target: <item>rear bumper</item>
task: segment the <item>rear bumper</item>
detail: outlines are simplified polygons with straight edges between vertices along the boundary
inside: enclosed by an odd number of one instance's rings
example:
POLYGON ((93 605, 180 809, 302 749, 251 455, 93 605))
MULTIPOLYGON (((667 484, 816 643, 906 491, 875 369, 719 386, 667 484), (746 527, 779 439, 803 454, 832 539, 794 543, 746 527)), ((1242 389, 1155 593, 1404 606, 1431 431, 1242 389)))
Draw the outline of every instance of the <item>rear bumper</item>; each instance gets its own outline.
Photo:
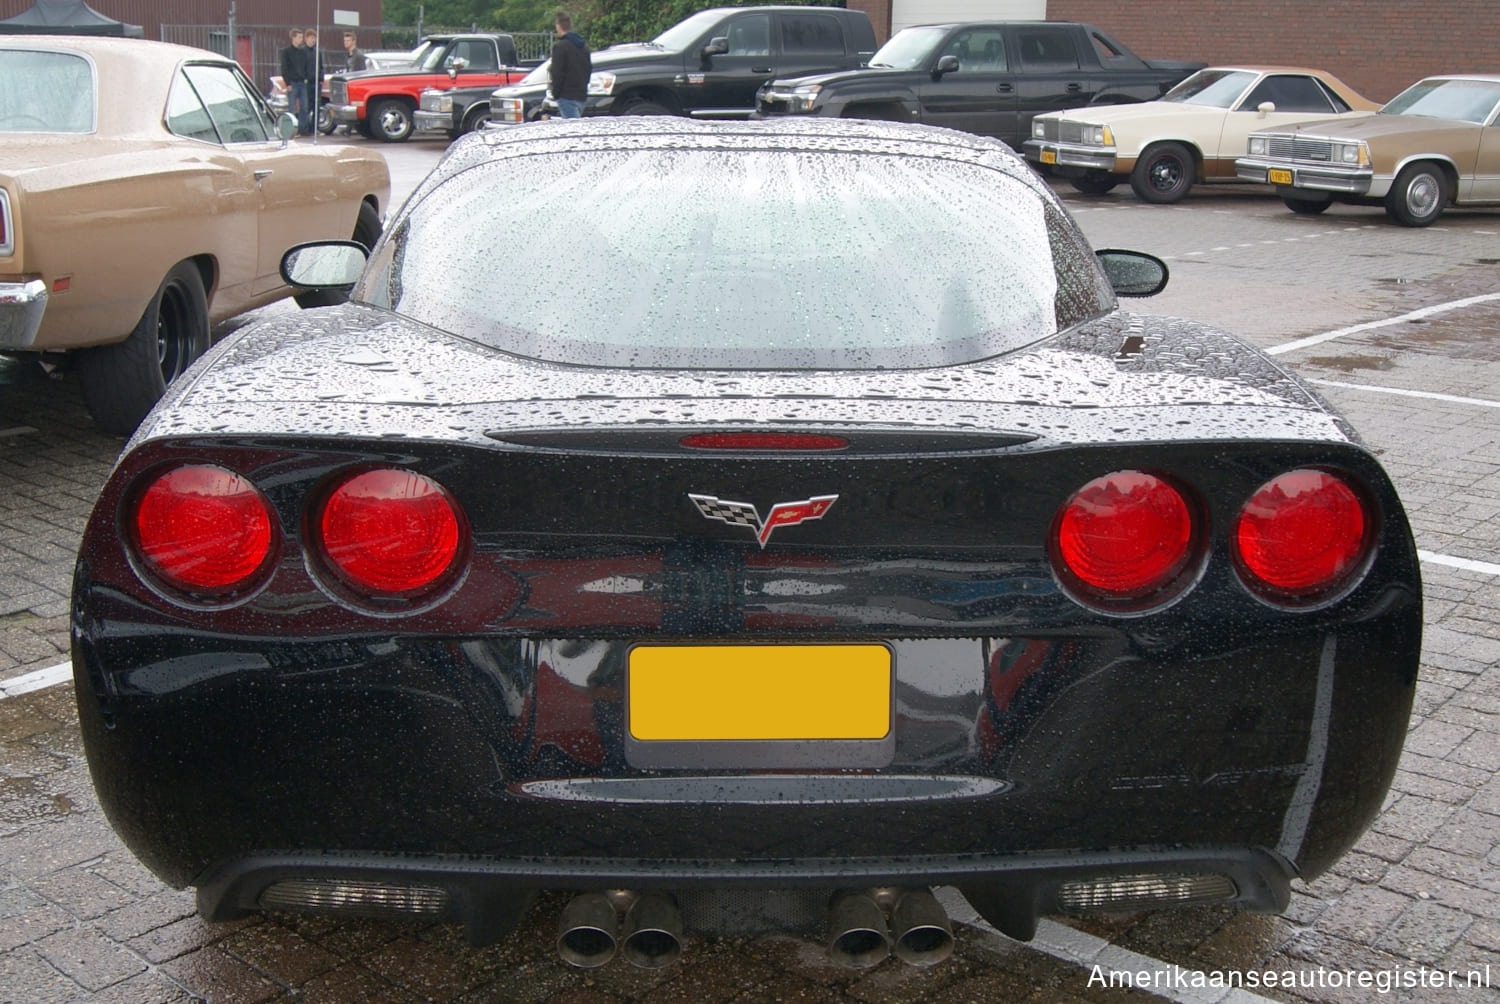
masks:
MULTIPOLYGON (((1029 938, 1039 914, 1074 912, 1095 907, 1091 896, 1105 896, 1111 888, 1151 886, 1151 877, 1186 890, 1196 878, 1205 892, 1196 898, 1186 891, 1177 905, 1228 901, 1255 912, 1280 913, 1288 907, 1293 869, 1279 854, 1259 848, 1147 849, 1045 856, 1014 855, 847 859, 834 862, 721 862, 709 871, 698 861, 624 861, 582 858, 541 862, 491 862, 432 856, 256 854, 221 863, 199 879, 196 892, 200 912, 209 922, 223 922, 297 898, 329 899, 348 886, 383 890, 382 907, 360 912, 465 924, 471 941, 484 944, 504 934, 529 904, 532 892, 542 889, 612 889, 689 894, 697 890, 726 888, 836 890, 898 885, 955 885, 987 920, 1009 933, 1029 938)), ((1167 898, 1148 905, 1174 905, 1167 898)))
POLYGON ((19 350, 30 348, 35 341, 48 301, 48 291, 46 283, 41 278, 22 282, 10 282, 0 283, 0 349, 19 350))

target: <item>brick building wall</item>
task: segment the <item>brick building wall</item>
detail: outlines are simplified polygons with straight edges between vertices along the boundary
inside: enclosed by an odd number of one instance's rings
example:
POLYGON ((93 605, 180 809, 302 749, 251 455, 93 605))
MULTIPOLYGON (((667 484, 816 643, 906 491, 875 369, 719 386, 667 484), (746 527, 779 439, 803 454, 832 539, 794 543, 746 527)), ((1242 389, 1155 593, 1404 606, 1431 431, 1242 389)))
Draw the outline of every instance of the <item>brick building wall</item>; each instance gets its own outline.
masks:
POLYGON ((877 46, 882 44, 888 39, 891 16, 892 0, 846 0, 845 5, 848 9, 865 11, 874 28, 877 46))
POLYGON ((1309 66, 1329 71, 1372 100, 1384 102, 1422 76, 1438 73, 1500 72, 1500 6, 1493 0, 1343 0, 1336 4, 1314 4, 1299 0, 1154 0, 1150 2, 1111 0, 1048 0, 1048 17, 1096 23, 1144 57, 1194 59, 1214 63, 1277 63, 1309 66))

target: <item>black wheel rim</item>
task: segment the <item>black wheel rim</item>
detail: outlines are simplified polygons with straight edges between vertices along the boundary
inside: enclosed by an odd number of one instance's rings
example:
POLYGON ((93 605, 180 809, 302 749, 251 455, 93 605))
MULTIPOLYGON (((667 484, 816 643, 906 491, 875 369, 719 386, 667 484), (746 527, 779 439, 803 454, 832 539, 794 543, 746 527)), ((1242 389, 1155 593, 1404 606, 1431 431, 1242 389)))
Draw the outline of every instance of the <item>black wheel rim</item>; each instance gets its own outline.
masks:
POLYGON ((1151 163, 1149 171, 1149 179, 1154 190, 1164 193, 1171 193, 1180 187, 1185 173, 1182 163, 1175 158, 1160 158, 1151 163))
POLYGON ((163 290, 158 308, 157 325, 157 338, 158 360, 164 382, 169 384, 184 371, 191 358, 190 333, 190 323, 191 305, 185 291, 176 283, 171 283, 163 290))

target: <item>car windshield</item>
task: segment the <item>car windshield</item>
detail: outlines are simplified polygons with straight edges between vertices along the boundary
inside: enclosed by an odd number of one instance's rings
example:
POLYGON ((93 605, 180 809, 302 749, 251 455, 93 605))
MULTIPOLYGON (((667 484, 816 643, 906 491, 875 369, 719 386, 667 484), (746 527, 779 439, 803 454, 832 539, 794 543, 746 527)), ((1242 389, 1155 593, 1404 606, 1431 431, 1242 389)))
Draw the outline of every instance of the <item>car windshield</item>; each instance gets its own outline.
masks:
POLYGON ((691 16, 669 28, 654 38, 650 43, 669 51, 680 51, 692 44, 714 25, 724 19, 724 12, 720 10, 705 10, 691 16))
POLYGON ((1388 115, 1423 116, 1464 121, 1479 124, 1487 123, 1500 101, 1500 81, 1460 79, 1427 79, 1411 86, 1387 103, 1378 113, 1388 115))
POLYGON ((0 56, 0 133, 88 133, 94 130, 96 92, 91 64, 85 58, 71 53, 6 48, 0 56))
POLYGON ((550 59, 544 59, 539 65, 534 68, 523 77, 519 84, 526 85, 545 83, 550 80, 550 59))
POLYGON ((413 52, 413 64, 426 71, 434 71, 441 70, 443 58, 449 47, 447 40, 426 39, 413 52))
POLYGON ((1242 71, 1215 69, 1199 70, 1178 84, 1165 94, 1160 100, 1168 102, 1184 103, 1224 109, 1232 108, 1258 74, 1242 71))
POLYGON ((909 27, 898 32, 876 51, 867 65, 909 70, 925 67, 931 62, 933 54, 946 35, 946 29, 938 27, 909 27))
POLYGON ((1058 208, 1014 177, 988 166, 916 155, 744 148, 683 150, 664 141, 625 149, 537 154, 485 162, 436 187, 393 228, 385 253, 372 262, 358 298, 508 352, 565 364, 716 369, 850 369, 937 366, 986 358, 1029 344, 1112 307, 1114 297, 1077 229, 1058 208), (512 222, 518 219, 546 220, 520 248, 512 222))

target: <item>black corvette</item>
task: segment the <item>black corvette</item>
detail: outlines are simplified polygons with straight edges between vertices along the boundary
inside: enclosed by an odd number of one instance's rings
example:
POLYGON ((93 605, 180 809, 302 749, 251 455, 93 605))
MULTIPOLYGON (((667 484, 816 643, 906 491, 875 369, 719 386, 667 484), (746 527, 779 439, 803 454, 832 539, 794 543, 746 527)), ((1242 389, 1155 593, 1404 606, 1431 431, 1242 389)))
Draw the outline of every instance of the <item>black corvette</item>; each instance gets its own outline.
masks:
POLYGON ((821 120, 710 124, 653 118, 548 123, 465 137, 413 195, 372 252, 337 244, 294 248, 283 265, 289 282, 353 290, 348 304, 270 319, 236 332, 177 383, 127 446, 88 524, 76 572, 72 651, 85 744, 102 805, 129 847, 167 883, 195 886, 206 918, 281 908, 458 920, 477 943, 503 935, 542 888, 575 889, 558 941, 569 962, 666 964, 684 929, 829 926, 834 957, 850 965, 941 959, 952 939, 931 885, 954 885, 1002 931, 1029 938, 1039 913, 1223 902, 1279 912, 1293 878, 1317 876, 1351 846, 1380 806, 1402 746, 1418 665, 1422 589, 1410 529, 1388 477, 1341 417, 1269 358, 1217 329, 1117 310, 1116 294, 1149 295, 1166 281, 1165 265, 1143 254, 1093 251, 1048 187, 999 142, 926 127, 821 120), (516 220, 544 221, 517 255, 516 220))

